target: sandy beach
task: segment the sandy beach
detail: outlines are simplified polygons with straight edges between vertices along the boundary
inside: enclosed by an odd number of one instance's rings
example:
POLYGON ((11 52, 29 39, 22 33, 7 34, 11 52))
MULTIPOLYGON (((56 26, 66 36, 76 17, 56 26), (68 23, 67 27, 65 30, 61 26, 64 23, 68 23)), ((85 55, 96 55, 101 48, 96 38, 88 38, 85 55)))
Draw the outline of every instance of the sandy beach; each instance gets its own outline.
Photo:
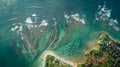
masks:
POLYGON ((65 60, 54 53, 55 52, 49 51, 45 51, 42 56, 43 58, 43 66, 41 67, 45 67, 45 61, 47 56, 49 55, 53 56, 57 59, 61 61, 74 67, 77 67, 77 64, 69 61, 65 60))

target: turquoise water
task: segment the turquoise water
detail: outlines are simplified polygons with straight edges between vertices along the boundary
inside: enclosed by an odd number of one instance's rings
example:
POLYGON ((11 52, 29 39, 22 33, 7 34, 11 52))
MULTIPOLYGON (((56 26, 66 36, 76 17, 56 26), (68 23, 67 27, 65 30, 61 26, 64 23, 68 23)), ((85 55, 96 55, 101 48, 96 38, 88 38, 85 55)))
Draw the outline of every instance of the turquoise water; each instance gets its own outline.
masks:
POLYGON ((90 0, 86 1, 82 0, 76 0, 72 1, 68 0, 33 0, 1 0, 0 3, 0 66, 9 67, 29 67, 36 60, 41 56, 41 53, 48 49, 52 50, 55 52, 64 59, 72 61, 77 62, 81 61, 84 56, 84 52, 94 46, 89 46, 91 42, 95 43, 100 33, 104 32, 108 32, 113 38, 119 41, 120 41, 120 11, 120 2, 119 0, 115 1, 110 0, 108 1, 102 1, 104 0, 96 1, 90 0), (27 17, 31 17, 35 21, 33 14, 37 14, 37 19, 36 23, 29 24, 25 22, 27 17), (46 20, 48 24, 47 26, 38 27, 37 25, 40 25, 43 20, 46 20), (33 27, 27 27, 31 25, 35 26, 33 27), (75 20, 76 16, 77 14, 77 20, 76 18, 75 20), (20 30, 21 28, 22 26, 22 31, 20 30), (68 17, 70 18, 66 18, 66 16, 68 17), (102 14, 99 13, 102 12, 102 14))

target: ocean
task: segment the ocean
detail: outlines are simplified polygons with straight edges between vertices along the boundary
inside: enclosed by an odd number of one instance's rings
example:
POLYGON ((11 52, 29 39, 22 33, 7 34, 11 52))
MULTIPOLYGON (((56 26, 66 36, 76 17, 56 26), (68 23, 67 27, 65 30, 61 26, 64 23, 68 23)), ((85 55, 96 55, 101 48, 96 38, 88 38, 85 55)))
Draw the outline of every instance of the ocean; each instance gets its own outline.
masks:
POLYGON ((32 0, 1 0, 0 3, 0 67, 29 67, 33 64, 32 63, 36 62, 40 63, 39 67, 41 67, 42 63, 42 60, 36 61, 41 55, 45 50, 50 50, 54 52, 61 57, 65 59, 70 61, 77 62, 83 61, 84 53, 89 49, 95 46, 95 44, 100 34, 101 33, 105 32, 109 33, 109 35, 118 41, 120 41, 120 0, 114 0, 116 1, 110 0, 86 0, 88 1, 82 0, 32 0), (90 42, 91 43, 93 44, 91 46, 90 42))

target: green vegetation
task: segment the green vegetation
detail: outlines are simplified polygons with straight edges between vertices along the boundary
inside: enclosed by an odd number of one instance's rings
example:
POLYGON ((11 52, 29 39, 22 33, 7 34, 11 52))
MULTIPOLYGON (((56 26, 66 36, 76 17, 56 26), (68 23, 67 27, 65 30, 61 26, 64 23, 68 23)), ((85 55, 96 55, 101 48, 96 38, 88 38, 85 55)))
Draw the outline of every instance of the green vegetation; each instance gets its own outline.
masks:
POLYGON ((99 46, 98 50, 91 50, 90 52, 85 55, 86 59, 86 62, 82 64, 78 64, 78 67, 120 67, 120 43, 113 40, 112 39, 108 34, 104 33, 102 34, 101 34, 99 39, 97 45, 99 45, 99 46))
POLYGON ((46 57, 45 67, 73 67, 59 60, 53 56, 49 55, 46 57))
MULTIPOLYGON (((97 45, 99 45, 99 46, 98 50, 92 49, 94 50, 92 50, 88 53, 85 55, 86 61, 85 59, 85 63, 81 64, 77 64, 79 65, 76 67, 120 67, 120 43, 113 40, 108 34, 104 33, 102 34, 101 34, 99 39, 97 45)), ((53 56, 49 55, 46 57, 46 60, 45 67, 71 67, 70 65, 63 62, 53 56)))
POLYGON ((98 58, 103 56, 103 55, 102 51, 92 50, 90 51, 90 55, 94 55, 95 58, 98 58))

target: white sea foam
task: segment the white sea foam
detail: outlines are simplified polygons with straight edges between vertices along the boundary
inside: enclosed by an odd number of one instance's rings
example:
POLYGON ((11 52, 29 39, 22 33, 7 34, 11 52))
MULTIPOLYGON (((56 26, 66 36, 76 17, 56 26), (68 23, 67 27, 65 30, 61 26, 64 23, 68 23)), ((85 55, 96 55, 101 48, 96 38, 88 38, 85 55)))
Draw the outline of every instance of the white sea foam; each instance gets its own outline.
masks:
POLYGON ((64 15, 65 18, 68 19, 69 19, 69 16, 68 15, 64 15))
POLYGON ((11 31, 17 31, 18 32, 23 31, 23 24, 21 23, 13 23, 15 24, 11 24, 13 25, 11 29, 11 31))
POLYGON ((77 21, 80 22, 81 21, 79 15, 80 14, 74 14, 70 16, 72 17, 70 18, 72 18, 77 21))
POLYGON ((12 18, 7 21, 12 21, 17 19, 19 18, 12 18))
POLYGON ((112 27, 117 31, 120 31, 120 28, 115 26, 112 27))
POLYGON ((84 24, 85 24, 85 21, 82 17, 81 19, 78 13, 70 15, 65 14, 64 16, 67 22, 73 22, 68 20, 72 19, 76 21, 79 22, 80 22, 84 24))
POLYGON ((24 39, 21 35, 21 39, 23 40, 24 39))
POLYGON ((58 25, 57 24, 57 22, 55 20, 54 26, 58 25))
POLYGON ((39 26, 39 27, 43 26, 47 26, 48 24, 47 20, 42 20, 40 25, 39 26))
POLYGON ((110 22, 109 25, 112 26, 115 24, 112 22, 110 22))
POLYGON ((42 20, 41 24, 39 25, 42 26, 47 26, 48 24, 49 23, 45 20, 42 20))
POLYGON ((116 18, 113 22, 116 24, 118 24, 118 22, 116 18))
POLYGON ((81 21, 84 25, 85 24, 85 20, 83 19, 81 19, 81 21))
POLYGON ((31 24, 29 24, 27 25, 28 29, 32 29, 33 27, 33 25, 31 24))
POLYGON ((55 21, 54 26, 58 24, 57 23, 56 18, 54 18, 53 17, 54 23, 55 21))
POLYGON ((111 12, 112 10, 107 8, 105 4, 103 6, 99 5, 101 6, 98 6, 98 10, 99 10, 97 14, 96 15, 95 19, 98 21, 100 20, 101 21, 106 23, 104 24, 107 24, 111 27, 117 31, 120 31, 120 29, 118 25, 119 25, 117 19, 115 19, 111 18, 111 12))
POLYGON ((21 26, 19 26, 19 31, 22 31, 23 29, 23 27, 21 26))
POLYGON ((31 16, 33 17, 30 17, 26 18, 25 22, 28 23, 37 23, 37 18, 38 18, 36 14, 34 12, 31 16), (32 20, 33 18, 34 20, 35 21, 32 20))
POLYGON ((13 31, 17 29, 19 27, 17 26, 13 27, 15 28, 11 28, 11 31, 13 31))
POLYGON ((34 17, 38 16, 34 13, 31 15, 34 17))
POLYGON ((32 6, 29 8, 42 8, 44 7, 36 6, 32 6))
POLYGON ((33 23, 30 17, 29 17, 24 21, 27 23, 33 23))
POLYGON ((100 16, 103 17, 103 16, 110 17, 111 15, 111 10, 105 7, 107 6, 103 5, 103 7, 101 6, 102 7, 98 7, 99 11, 98 14, 102 15, 100 16))
POLYGON ((57 18, 53 18, 54 22, 56 19, 57 18))

